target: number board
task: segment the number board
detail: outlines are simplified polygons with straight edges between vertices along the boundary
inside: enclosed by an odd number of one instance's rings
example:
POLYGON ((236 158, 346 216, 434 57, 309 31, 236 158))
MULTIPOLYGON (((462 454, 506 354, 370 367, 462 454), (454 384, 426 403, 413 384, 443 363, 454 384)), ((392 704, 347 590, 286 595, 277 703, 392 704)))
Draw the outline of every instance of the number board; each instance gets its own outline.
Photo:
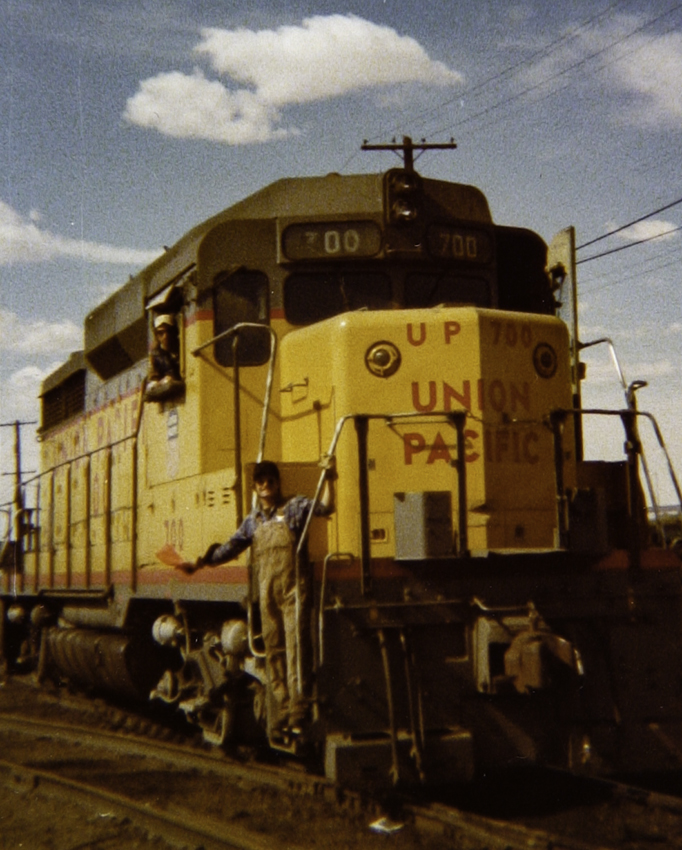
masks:
POLYGON ((428 229, 427 238, 428 250, 431 256, 459 260, 472 263, 485 264, 489 263, 492 258, 491 238, 486 232, 468 228, 439 225, 431 225, 428 229))
POLYGON ((321 259, 375 256, 380 251, 382 236, 380 226, 371 221, 308 223, 290 225, 285 229, 282 239, 283 254, 290 260, 321 259))

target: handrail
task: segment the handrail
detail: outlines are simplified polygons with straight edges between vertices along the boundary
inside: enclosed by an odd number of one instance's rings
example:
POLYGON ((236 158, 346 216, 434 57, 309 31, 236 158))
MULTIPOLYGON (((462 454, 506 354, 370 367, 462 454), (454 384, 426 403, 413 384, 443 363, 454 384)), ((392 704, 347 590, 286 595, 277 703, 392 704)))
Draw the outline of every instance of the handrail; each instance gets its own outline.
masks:
MULTIPOLYGON (((645 381, 635 381, 628 385, 612 339, 608 337, 603 337, 586 343, 579 343, 579 349, 583 350, 597 345, 604 344, 608 346, 612 362, 617 373, 619 382, 623 391, 626 404, 628 409, 637 410, 637 405, 635 391, 647 385, 645 381)), ((640 445, 639 456, 655 518, 655 522, 662 539, 664 538, 664 532, 658 504, 644 448, 640 445)), ((636 441, 640 440, 636 432, 637 426, 635 421, 634 425, 636 441)), ((668 458, 669 468, 671 468, 670 462, 668 458)), ((660 443, 662 438, 658 438, 660 443)))
MULTIPOLYGON (((410 411, 408 412, 360 414, 346 414, 338 419, 328 451, 322 456, 330 458, 334 456, 339 439, 344 426, 350 419, 380 419, 390 423, 394 420, 409 419, 426 419, 430 420, 441 417, 447 422, 454 423, 456 428, 461 416, 462 423, 467 416, 467 411, 435 411, 427 413, 410 411)), ((307 517, 297 548, 297 556, 300 554, 305 544, 313 511, 320 498, 325 478, 325 470, 322 470, 313 499, 312 508, 307 517)), ((465 476, 467 471, 462 463, 462 470, 458 469, 458 473, 465 476)))
POLYGON ((0 564, 2 563, 9 548, 11 541, 12 517, 12 511, 3 507, 0 507, 0 513, 7 515, 7 533, 2 540, 2 544, 0 547, 0 564))
MULTIPOLYGON (((629 406, 619 410, 596 408, 559 408, 552 411, 549 416, 554 436, 557 514, 560 548, 567 548, 568 534, 567 499, 563 484, 563 457, 562 446, 563 424, 567 415, 594 415, 620 417, 624 428, 626 439, 625 443, 629 462, 629 469, 636 465, 636 459, 642 455, 642 445, 636 425, 638 416, 649 420, 666 459, 668 470, 681 509, 682 511, 682 492, 661 432, 655 417, 647 411, 641 411, 634 407, 629 406)), ((667 548, 667 541, 655 512, 663 546, 667 548)), ((635 561, 638 561, 638 545, 633 542, 633 554, 635 561)), ((631 486, 631 492, 635 492, 631 486)))
POLYGON ((320 668, 324 661, 324 615, 328 566, 331 561, 343 561, 352 562, 355 556, 351 553, 334 552, 327 554, 324 560, 321 579, 319 608, 318 617, 318 653, 316 670, 320 668))
MULTIPOLYGON (((236 518, 238 527, 243 519, 243 503, 242 480, 240 390, 238 352, 239 332, 245 328, 267 329, 270 335, 269 365, 264 398, 257 462, 262 461, 264 452, 271 403, 277 348, 277 336, 272 326, 258 323, 241 322, 215 336, 191 351, 192 355, 196 357, 205 349, 221 340, 234 336, 233 348, 234 396, 235 464, 236 518)), ((251 613, 249 604, 247 624, 249 646, 254 656, 263 657, 263 653, 259 652, 255 646, 255 637, 253 633, 251 613)), ((249 600, 251 597, 252 571, 249 569, 249 600)))
MULTIPOLYGON (((428 413, 414 411, 394 413, 346 414, 338 419, 327 453, 323 457, 332 458, 335 454, 337 445, 344 427, 349 420, 355 420, 359 444, 361 505, 361 593, 366 596, 371 587, 369 524, 369 510, 367 477, 367 463, 362 461, 366 454, 367 423, 371 419, 379 419, 390 423, 395 420, 408 419, 432 419, 440 417, 453 424, 457 431, 458 463, 457 461, 459 505, 459 556, 468 556, 466 468, 464 453, 464 426, 467 411, 436 411, 428 413)), ((316 506, 320 499, 325 479, 326 470, 322 469, 312 502, 296 549, 295 560, 295 608, 296 630, 300 646, 301 634, 300 566, 302 553, 307 540, 310 525, 316 506)), ((297 652, 297 677, 300 685, 302 680, 301 657, 297 652)))
POLYGON ((101 452, 109 450, 126 442, 134 439, 139 435, 135 432, 116 440, 70 458, 53 465, 39 472, 31 478, 22 482, 22 487, 26 487, 34 483, 47 474, 54 472, 77 461, 85 459, 90 459, 95 455, 101 452))
MULTIPOLYGON (((223 339, 235 336, 233 352, 235 379, 235 401, 234 405, 235 423, 235 444, 240 435, 239 373, 238 352, 238 345, 239 333, 245 329, 253 329, 268 330, 270 337, 269 365, 264 398, 257 462, 260 462, 263 458, 272 394, 277 347, 277 336, 273 328, 269 325, 250 322, 241 322, 213 337, 191 351, 192 355, 196 357, 206 348, 223 339)), ((236 446, 235 452, 239 458, 239 462, 235 459, 237 502, 238 521, 240 525, 243 503, 241 460, 241 445, 236 446)))
MULTIPOLYGON (((106 523, 105 538, 105 575, 108 583, 110 575, 110 513, 111 507, 109 493, 111 486, 110 460, 112 448, 132 441, 133 453, 132 466, 131 543, 131 586, 134 590, 137 540, 137 445, 144 409, 143 397, 147 380, 146 376, 141 382, 138 389, 140 399, 135 420, 133 431, 121 438, 81 453, 44 469, 31 478, 23 481, 21 486, 24 491, 37 482, 39 487, 42 478, 64 468, 71 469, 76 462, 86 460, 90 466, 93 457, 102 452, 108 453, 106 478, 107 482, 107 494, 105 510, 106 523)), ((90 490, 88 472, 87 494, 86 498, 87 510, 86 556, 85 571, 86 584, 89 584, 90 576, 89 550, 90 490)), ((67 584, 70 584, 70 547, 70 519, 67 513, 65 549, 66 553, 66 562, 67 584)), ((41 501, 39 496, 35 508, 26 510, 36 511, 37 522, 40 526, 41 501)), ((53 578, 53 567, 50 562, 49 571, 51 586, 53 578)), ((54 538, 50 542, 50 561, 53 553, 54 538)), ((67 509, 70 504, 70 495, 66 496, 67 509)), ((50 528, 54 534, 54 518, 50 528)), ((54 511, 54 497, 50 501, 54 511)), ((40 557, 40 549, 37 556, 40 557)))
POLYGON ((651 413, 630 408, 619 410, 612 410, 595 408, 593 409, 580 409, 568 410, 567 412, 575 412, 586 414, 619 416, 622 418, 625 414, 637 417, 643 417, 649 420, 651 424, 660 447, 665 456, 669 474, 677 496, 680 507, 682 510, 682 492, 669 454, 664 440, 656 419, 651 413))

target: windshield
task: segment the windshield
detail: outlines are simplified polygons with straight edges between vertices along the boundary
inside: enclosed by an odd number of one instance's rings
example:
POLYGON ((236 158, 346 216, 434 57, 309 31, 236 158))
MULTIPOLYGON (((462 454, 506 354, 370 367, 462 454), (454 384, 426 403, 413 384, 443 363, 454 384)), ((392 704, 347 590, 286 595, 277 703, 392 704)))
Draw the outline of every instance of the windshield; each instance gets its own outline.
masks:
POLYGON ((404 287, 404 307, 409 308, 431 307, 441 304, 449 304, 483 306, 491 306, 488 283, 484 279, 473 277, 466 277, 447 271, 441 273, 427 272, 410 273, 406 277, 404 287))
POLYGON ((314 323, 344 312, 365 308, 371 310, 393 309, 390 278, 384 273, 332 271, 312 272, 292 274, 286 281, 284 292, 284 306, 286 318, 291 324, 302 325, 314 323))

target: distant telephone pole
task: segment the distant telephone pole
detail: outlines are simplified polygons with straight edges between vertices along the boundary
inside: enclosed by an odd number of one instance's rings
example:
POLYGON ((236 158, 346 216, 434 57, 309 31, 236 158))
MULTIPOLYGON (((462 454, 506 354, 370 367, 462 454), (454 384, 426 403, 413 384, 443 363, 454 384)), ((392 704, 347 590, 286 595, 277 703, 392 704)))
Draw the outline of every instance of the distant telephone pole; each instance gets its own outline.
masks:
POLYGON ((391 143, 385 144, 369 144, 367 140, 364 140, 360 150, 367 151, 380 151, 385 150, 398 151, 402 152, 404 167, 406 171, 413 171, 414 167, 414 151, 438 150, 451 149, 455 149, 457 146, 452 137, 448 143, 428 143, 423 139, 415 144, 410 136, 403 136, 402 142, 397 142, 394 138, 391 143))
POLYGON ((7 427, 14 429, 14 454, 15 468, 13 473, 3 473, 15 476, 15 482, 13 504, 17 512, 23 508, 22 481, 21 442, 21 427, 27 425, 34 425, 38 423, 35 420, 31 421, 25 421, 15 420, 14 422, 0 423, 0 428, 7 427))

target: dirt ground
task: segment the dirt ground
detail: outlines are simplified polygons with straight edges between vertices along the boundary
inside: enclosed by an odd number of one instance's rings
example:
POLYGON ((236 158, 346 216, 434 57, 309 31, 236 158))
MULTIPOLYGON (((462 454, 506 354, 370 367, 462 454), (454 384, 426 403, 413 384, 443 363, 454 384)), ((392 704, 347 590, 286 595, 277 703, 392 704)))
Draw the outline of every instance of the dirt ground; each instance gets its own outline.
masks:
MULTIPOLYGON (((252 833, 258 843, 265 842, 265 847, 320 848, 327 850, 376 850, 436 850, 440 847, 457 847, 462 845, 419 837, 408 825, 391 832, 377 833, 370 827, 377 813, 340 811, 330 803, 276 792, 266 788, 256 793, 234 786, 220 777, 185 773, 171 769, 136 771, 134 759, 123 752, 117 758, 115 768, 106 767, 107 784, 113 792, 132 792, 137 800, 145 799, 160 807, 179 807, 225 823, 226 833, 235 825, 252 833)), ((23 848, 30 850, 144 850, 149 847, 159 850, 175 846, 135 824, 133 819, 119 816, 105 804, 81 805, 75 800, 57 800, 38 784, 27 784, 3 770, 0 774, 0 850, 23 848)), ((11 679, 0 687, 0 713, 18 714, 29 717, 58 717, 61 722, 73 722, 79 725, 109 726, 127 722, 124 713, 101 700, 86 701, 63 690, 43 690, 11 679)), ((4 756, 10 760, 25 743, 3 740, 0 736, 0 762, 4 756)), ((88 748, 76 746, 70 759, 82 763, 88 758, 88 748)), ((29 752, 31 763, 38 766, 42 752, 29 752)), ((52 746, 45 742, 42 753, 46 758, 52 746)))

